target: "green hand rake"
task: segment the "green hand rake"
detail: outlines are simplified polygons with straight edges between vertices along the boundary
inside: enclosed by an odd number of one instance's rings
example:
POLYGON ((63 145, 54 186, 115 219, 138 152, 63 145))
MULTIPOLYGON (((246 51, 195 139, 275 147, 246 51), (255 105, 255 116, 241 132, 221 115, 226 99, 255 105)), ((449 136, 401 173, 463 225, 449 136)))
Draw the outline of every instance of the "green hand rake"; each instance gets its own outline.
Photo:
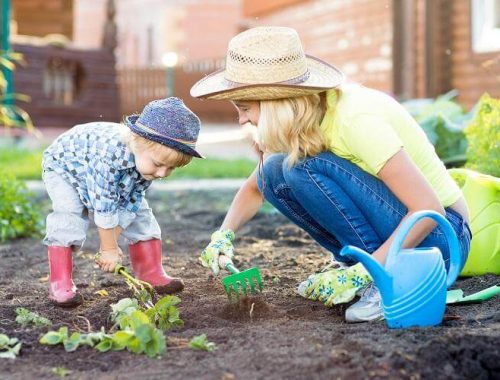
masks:
POLYGON ((219 255, 219 266, 232 274, 223 278, 222 283, 227 294, 230 298, 233 297, 239 298, 240 295, 247 296, 248 293, 255 294, 263 290, 263 281, 259 269, 255 267, 240 272, 234 265, 231 259, 224 255, 219 255))

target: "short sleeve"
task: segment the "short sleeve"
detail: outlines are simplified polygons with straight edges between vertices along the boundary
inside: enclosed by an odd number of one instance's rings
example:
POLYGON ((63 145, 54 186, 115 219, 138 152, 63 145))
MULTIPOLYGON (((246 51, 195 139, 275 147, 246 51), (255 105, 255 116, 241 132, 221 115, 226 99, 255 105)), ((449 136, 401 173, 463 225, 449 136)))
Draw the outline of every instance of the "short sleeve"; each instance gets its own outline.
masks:
POLYGON ((358 115, 350 122, 345 123, 342 129, 341 136, 344 140, 345 145, 353 156, 364 163, 370 170, 374 174, 378 174, 388 160, 398 152, 403 146, 402 141, 394 129, 388 122, 377 116, 371 115, 358 115))

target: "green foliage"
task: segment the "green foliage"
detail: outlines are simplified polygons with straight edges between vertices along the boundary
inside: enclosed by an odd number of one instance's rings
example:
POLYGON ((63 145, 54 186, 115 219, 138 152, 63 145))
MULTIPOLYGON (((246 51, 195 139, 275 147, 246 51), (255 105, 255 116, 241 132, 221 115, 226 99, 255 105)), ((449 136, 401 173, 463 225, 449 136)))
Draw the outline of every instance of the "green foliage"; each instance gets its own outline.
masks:
POLYGON ((23 148, 13 148, 10 146, 1 145, 0 150, 0 167, 2 167, 4 171, 13 175, 18 179, 27 180, 37 180, 41 179, 41 165, 43 150, 41 149, 36 149, 32 150, 23 148))
POLYGON ((467 157, 467 162, 466 167, 482 173, 500 177, 500 99, 491 98, 488 94, 484 94, 481 98, 477 107, 477 113, 472 123, 465 129, 465 133, 469 142, 469 146, 466 153, 467 157))
POLYGON ((179 311, 176 306, 178 304, 181 302, 180 298, 175 296, 165 296, 158 301, 153 307, 146 310, 146 314, 151 322, 159 327, 162 331, 167 331, 175 327, 181 327, 185 324, 179 317, 179 311))
POLYGON ((139 310, 139 304, 137 299, 125 298, 120 300, 116 303, 111 305, 112 310, 111 315, 111 321, 118 323, 126 316, 130 316, 134 311, 139 310))
POLYGON ((32 325, 37 327, 44 326, 51 326, 52 322, 48 319, 44 317, 40 316, 40 315, 25 308, 20 307, 15 309, 16 315, 16 322, 24 326, 28 325, 32 325))
POLYGON ((206 334, 201 334, 203 335, 195 336, 189 343, 189 347, 196 350, 202 350, 209 351, 209 352, 213 351, 217 348, 216 347, 215 343, 211 342, 208 341, 206 334))
POLYGON ((67 352, 72 352, 80 346, 85 345, 92 347, 101 352, 126 350, 138 354, 144 354, 152 358, 163 354, 166 350, 166 339, 163 332, 175 326, 182 326, 183 322, 179 317, 179 310, 174 306, 180 303, 180 298, 173 296, 164 296, 156 304, 149 306, 149 301, 145 304, 136 299, 128 298, 121 299, 116 303, 111 305, 111 319, 115 324, 107 334, 102 327, 101 332, 84 334, 73 332, 70 336, 67 327, 62 327, 57 331, 48 331, 40 340, 40 344, 53 345, 62 344, 67 352), (118 331, 112 331, 117 327, 118 331))
POLYGON ((39 343, 47 345, 53 345, 62 344, 67 352, 71 352, 76 350, 80 346, 85 345, 93 347, 104 339, 108 336, 102 327, 101 332, 94 332, 86 334, 82 334, 77 332, 73 332, 70 336, 66 326, 62 326, 64 327, 60 327, 58 331, 50 331, 45 334, 40 338, 39 343))
POLYGON ((25 184, 17 180, 11 175, 0 171, 0 243, 20 237, 36 236, 40 234, 42 229, 42 221, 39 209, 31 199, 31 195, 27 190, 25 184))
POLYGON ((40 134, 34 127, 31 119, 28 113, 21 108, 13 104, 14 99, 25 101, 29 101, 30 97, 25 95, 17 94, 5 93, 7 89, 7 81, 4 72, 13 71, 16 63, 24 63, 22 54, 9 51, 0 51, 0 125, 4 125, 6 128, 17 127, 26 128, 31 133, 38 135, 40 134))
POLYGON ((0 334, 0 358, 4 358, 15 359, 19 355, 22 343, 16 338, 10 338, 4 334, 0 334))
POLYGON ((442 159, 445 164, 456 165, 465 161, 465 153, 467 146, 467 141, 464 134, 464 128, 473 116, 473 112, 465 113, 461 106, 460 106, 452 100, 456 95, 456 91, 452 91, 439 97, 435 100, 429 99, 418 99, 405 102, 403 104, 410 113, 418 122, 435 148, 437 155, 442 159))
POLYGON ((19 128, 26 128, 31 133, 39 136, 39 132, 33 127, 33 123, 30 116, 26 111, 14 104, 14 100, 30 101, 30 96, 19 94, 7 94, 7 80, 4 73, 15 70, 16 66, 16 63, 24 64, 23 55, 9 51, 0 51, 0 125, 3 125, 8 128, 14 127, 19 128))

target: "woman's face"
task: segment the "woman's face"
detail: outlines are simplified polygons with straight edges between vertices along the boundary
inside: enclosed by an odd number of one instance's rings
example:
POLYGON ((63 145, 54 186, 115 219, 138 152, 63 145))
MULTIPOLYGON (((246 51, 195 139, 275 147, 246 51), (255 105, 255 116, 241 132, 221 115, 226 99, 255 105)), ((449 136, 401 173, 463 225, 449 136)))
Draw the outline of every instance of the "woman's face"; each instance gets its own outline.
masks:
POLYGON ((238 121, 241 126, 247 123, 249 123, 256 127, 257 127, 260 114, 260 103, 257 101, 233 101, 233 104, 236 108, 238 112, 238 121))

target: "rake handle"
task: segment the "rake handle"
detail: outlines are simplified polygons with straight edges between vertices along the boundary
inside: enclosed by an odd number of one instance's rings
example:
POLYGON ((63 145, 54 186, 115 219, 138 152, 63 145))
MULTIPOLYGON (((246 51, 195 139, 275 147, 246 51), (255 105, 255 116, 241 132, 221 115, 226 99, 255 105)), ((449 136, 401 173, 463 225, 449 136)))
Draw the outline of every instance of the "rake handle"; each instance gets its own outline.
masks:
POLYGON ((234 274, 240 273, 240 272, 234 265, 232 261, 228 256, 221 254, 219 256, 219 266, 224 269, 234 274))

